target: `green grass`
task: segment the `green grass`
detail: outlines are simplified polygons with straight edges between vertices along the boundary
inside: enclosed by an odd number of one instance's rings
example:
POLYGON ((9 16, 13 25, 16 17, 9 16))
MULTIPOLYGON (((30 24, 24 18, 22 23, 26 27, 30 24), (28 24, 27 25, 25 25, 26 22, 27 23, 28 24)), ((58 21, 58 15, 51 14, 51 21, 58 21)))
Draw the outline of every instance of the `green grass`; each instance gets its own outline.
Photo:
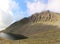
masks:
POLYGON ((0 37, 0 42, 2 42, 4 44, 58 44, 59 43, 60 44, 59 41, 60 43, 60 30, 58 29, 54 30, 50 30, 43 32, 31 35, 30 35, 28 39, 18 40, 13 40, 1 39, 0 37))
MULTIPOLYGON (((44 25, 39 23, 37 24, 33 24, 35 25, 28 24, 24 26, 20 29, 22 29, 22 34, 24 34, 28 36, 30 38, 19 40, 9 40, 4 38, 0 38, 0 44, 60 44, 60 28, 57 28, 57 26, 48 25, 44 25)), ((16 31, 19 33, 20 33, 21 30, 16 31)), ((16 33, 16 32, 15 31, 15 33, 16 33)))
MULTIPOLYGON (((28 36, 30 38, 19 40, 11 40, 3 38, 0 38, 0 44, 60 44, 60 28, 56 28, 58 27, 54 25, 56 25, 60 26, 60 14, 52 12, 49 13, 51 14, 54 15, 52 14, 56 15, 57 19, 57 22, 53 21, 54 22, 47 21, 49 22, 45 22, 39 21, 41 22, 35 22, 34 24, 34 21, 31 25, 29 19, 30 18, 25 18, 20 20, 22 21, 18 21, 14 23, 10 26, 7 28, 5 28, 7 29, 2 32, 17 34, 22 34, 28 36), (42 23, 44 24, 41 24, 42 23), (47 24, 49 25, 46 25, 47 24)), ((43 14, 44 14, 44 13, 43 12, 43 14)))
POLYGON ((25 43, 32 44, 55 44, 60 42, 60 30, 48 30, 50 31, 39 33, 40 34, 31 35, 29 39, 24 40, 20 41, 23 43, 27 42, 25 43))

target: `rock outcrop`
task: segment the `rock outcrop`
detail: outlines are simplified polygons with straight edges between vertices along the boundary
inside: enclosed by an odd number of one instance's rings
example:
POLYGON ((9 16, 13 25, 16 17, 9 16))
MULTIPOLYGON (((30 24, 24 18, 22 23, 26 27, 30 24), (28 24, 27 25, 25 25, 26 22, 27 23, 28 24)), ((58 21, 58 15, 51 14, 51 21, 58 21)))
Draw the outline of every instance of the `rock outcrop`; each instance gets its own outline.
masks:
POLYGON ((31 22, 36 22, 41 21, 45 22, 48 21, 53 22, 51 21, 56 21, 57 19, 54 13, 49 11, 49 10, 39 13, 36 13, 34 14, 29 18, 31 22))

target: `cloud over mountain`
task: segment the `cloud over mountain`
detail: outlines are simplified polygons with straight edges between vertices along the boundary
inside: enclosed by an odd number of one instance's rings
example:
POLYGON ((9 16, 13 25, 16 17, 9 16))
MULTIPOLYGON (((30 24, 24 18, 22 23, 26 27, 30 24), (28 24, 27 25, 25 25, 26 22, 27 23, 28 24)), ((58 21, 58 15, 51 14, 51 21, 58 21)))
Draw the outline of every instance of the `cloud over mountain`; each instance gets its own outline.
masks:
POLYGON ((48 0, 48 5, 47 9, 51 10, 49 11, 59 12, 60 14, 60 7, 59 3, 60 5, 60 0, 48 0))
MULTIPOLYGON (((60 13, 60 5, 59 5, 60 4, 60 0, 47 0, 48 1, 47 3, 43 3, 44 0, 35 0, 34 2, 27 1, 27 10, 30 14, 34 14, 35 12, 40 12, 45 10, 49 10, 54 12, 57 12, 60 13)), ((45 1, 46 1, 46 0, 45 1)))
POLYGON ((14 19, 13 16, 14 15, 13 10, 18 11, 18 6, 19 8, 18 3, 14 2, 16 1, 10 0, 0 0, 0 30, 3 30, 4 29, 12 23, 14 19))
MULTIPOLYGON (((17 0, 0 0, 0 27, 2 30, 1 26, 2 25, 2 27, 6 28, 3 26, 4 24, 6 26, 10 24, 11 22, 15 21, 16 21, 23 18, 24 17, 28 15, 28 16, 30 16, 35 13, 37 12, 41 12, 47 10, 49 10, 55 12, 59 12, 60 14, 60 7, 59 3, 60 5, 60 0, 33 0, 31 3, 31 0, 30 1, 28 0, 24 0, 27 8, 26 11, 22 11, 22 8, 21 10, 20 6, 18 2, 15 1, 17 0), (8 21, 11 21, 10 23, 7 24, 8 21), (27 14, 27 15, 25 14, 26 12, 27 14), (12 21, 11 20, 12 17, 12 21), (8 19, 10 20, 7 20, 8 19), (2 24, 3 23, 3 25, 2 24)), ((23 5, 23 4, 22 3, 22 5, 23 5)), ((23 7, 23 9, 24 9, 24 8, 23 7)))
POLYGON ((36 12, 40 12, 46 10, 46 4, 41 2, 40 0, 34 0, 36 1, 32 2, 27 1, 27 10, 30 15, 36 13, 36 12))

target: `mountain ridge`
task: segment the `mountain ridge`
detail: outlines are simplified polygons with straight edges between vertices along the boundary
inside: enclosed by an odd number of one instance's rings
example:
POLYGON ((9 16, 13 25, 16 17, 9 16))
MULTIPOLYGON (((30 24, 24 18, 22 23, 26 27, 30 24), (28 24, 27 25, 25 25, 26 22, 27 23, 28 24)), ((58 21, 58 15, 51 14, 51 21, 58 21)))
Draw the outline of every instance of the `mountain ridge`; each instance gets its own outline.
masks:
POLYGON ((52 21, 50 22, 55 21, 57 21, 57 17, 53 14, 50 14, 54 12, 51 12, 48 10, 40 13, 37 13, 33 14, 30 18, 31 21, 33 22, 44 21, 42 22, 46 21, 44 22, 48 21, 52 21))
POLYGON ((29 18, 24 18, 19 21, 18 21, 14 23, 4 30, 1 32, 6 33, 7 33, 15 35, 23 35, 29 38, 25 39, 21 40, 21 39, 14 41, 15 40, 10 41, 12 40, 7 40, 3 38, 0 38, 0 40, 3 44, 7 43, 6 44, 10 43, 8 44, 16 44, 14 43, 19 44, 60 44, 60 27, 57 26, 60 26, 60 14, 58 13, 53 12, 49 11, 43 11, 43 12, 36 14, 36 13, 31 16, 27 17, 29 18), (42 18, 43 15, 44 18, 42 18), (40 17, 41 17, 41 18, 40 19, 40 17), (46 18, 46 19, 45 20, 45 18, 46 18), (41 21, 41 19, 42 19, 42 20, 41 21), (53 20, 52 21, 52 19, 53 19, 53 20), (50 22, 50 20, 51 20, 51 21, 50 22), (49 24, 49 25, 48 26, 48 24, 49 24))
MULTIPOLYGON (((58 24, 60 26, 58 22, 60 21, 58 20, 59 18, 58 14, 59 16, 60 14, 52 12, 48 10, 40 13, 38 13, 36 15, 36 13, 31 16, 30 17, 21 19, 21 20, 14 23, 4 30, 1 32, 12 32, 16 31, 17 28, 19 30, 20 28, 20 30, 25 27, 26 30, 26 27, 30 26, 29 25, 33 26, 31 25, 41 24, 48 25, 52 25, 56 26, 58 24), (58 16, 58 17, 57 18, 57 16, 58 16), (46 18, 46 19, 45 20, 45 18, 46 18), (42 19, 42 20, 41 21, 41 19, 42 19), (51 21, 50 22, 50 20, 51 20, 51 21)), ((24 29, 23 30, 24 32, 24 29)))

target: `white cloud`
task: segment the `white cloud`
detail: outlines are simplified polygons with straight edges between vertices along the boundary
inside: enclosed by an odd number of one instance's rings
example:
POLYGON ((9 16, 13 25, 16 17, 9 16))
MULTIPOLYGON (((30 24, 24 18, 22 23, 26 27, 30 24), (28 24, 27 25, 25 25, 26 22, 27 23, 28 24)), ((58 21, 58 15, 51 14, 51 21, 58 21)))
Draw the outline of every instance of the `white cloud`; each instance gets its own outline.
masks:
POLYGON ((6 13, 1 10, 0 11, 0 31, 3 30, 11 24, 13 20, 11 15, 10 15, 6 13))
POLYGON ((30 15, 29 16, 32 14, 37 13, 35 12, 40 12, 46 10, 47 5, 43 3, 39 0, 34 0, 36 1, 32 2, 27 1, 27 10, 30 15))
POLYGON ((34 2, 27 1, 27 8, 28 14, 31 14, 29 16, 37 12, 40 12, 45 10, 49 10, 55 12, 59 12, 60 14, 60 0, 48 0, 48 3, 46 4, 43 2, 41 2, 45 0, 34 0, 34 2))
POLYGON ((0 31, 4 30, 4 29, 10 25, 14 20, 13 15, 14 15, 13 10, 17 11, 15 13, 19 10, 19 6, 18 3, 14 2, 16 1, 10 0, 0 0, 0 31))
MULTIPOLYGON (((24 15, 23 14, 25 14, 23 11, 20 11, 21 8, 20 7, 19 4, 13 0, 0 0, 0 29, 5 29, 9 25, 10 25, 13 20, 18 20, 24 17, 24 15), (13 10, 15 11, 15 13, 13 13, 13 10), (21 14, 19 15, 19 14, 21 14), (15 16, 14 16, 15 15, 15 16), (14 17, 14 18, 13 18, 14 17)), ((28 13, 28 16, 32 15, 33 14, 37 12, 41 12, 41 11, 50 10, 50 11, 59 12, 60 13, 60 5, 59 5, 60 4, 60 0, 48 0, 48 4, 43 3, 42 0, 33 0, 33 2, 31 2, 28 0, 26 1, 26 4, 27 4, 27 13, 28 13)))
POLYGON ((48 5, 47 9, 54 12, 59 12, 60 14, 60 0, 48 0, 48 5))
POLYGON ((12 10, 18 10, 19 8, 18 2, 17 4, 15 1, 11 0, 0 0, 0 9, 10 14, 14 14, 12 12, 12 10))
POLYGON ((7 11, 9 7, 9 4, 8 6, 9 1, 7 0, 0 0, 0 9, 5 10, 3 11, 7 11))

